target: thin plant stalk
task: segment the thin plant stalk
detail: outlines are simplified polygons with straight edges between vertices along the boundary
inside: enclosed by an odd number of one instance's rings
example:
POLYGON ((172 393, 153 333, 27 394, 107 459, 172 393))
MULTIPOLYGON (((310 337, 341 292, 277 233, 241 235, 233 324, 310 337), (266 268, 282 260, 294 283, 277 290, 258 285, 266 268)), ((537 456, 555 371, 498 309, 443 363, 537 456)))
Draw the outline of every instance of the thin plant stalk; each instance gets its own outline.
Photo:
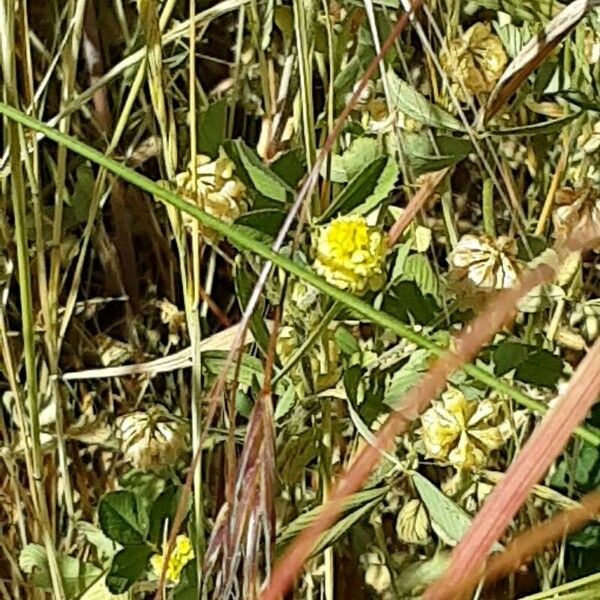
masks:
MULTIPOLYGON (((230 242, 239 248, 256 254, 262 257, 313 286, 343 305, 355 311, 368 321, 387 329, 425 349, 431 350, 434 355, 441 356, 445 350, 426 337, 418 333, 401 321, 327 282, 313 271, 280 254, 244 232, 208 214, 171 191, 153 182, 146 177, 124 166, 71 136, 65 136, 35 119, 0 101, 0 113, 32 129, 41 131, 47 138, 66 145, 75 152, 135 185, 163 202, 180 210, 199 220, 202 224, 228 238, 230 242)), ((532 398, 485 369, 471 364, 464 364, 462 370, 478 381, 511 398, 524 407, 541 414, 547 412, 547 407, 542 403, 532 398)), ((577 436, 596 446, 600 446, 600 437, 595 432, 580 426, 575 431, 577 436)), ((235 338, 241 338, 238 332, 235 338)))
MULTIPOLYGON (((199 312, 201 296, 200 291, 202 285, 200 268, 201 262, 201 238, 198 220, 194 220, 192 240, 192 288, 191 308, 188 312, 188 319, 192 351, 191 407, 192 425, 192 452, 201 453, 200 441, 202 429, 202 401, 201 397, 202 381, 202 370, 201 353, 199 349, 201 338, 200 316, 199 312)), ((190 160, 192 191, 192 197, 197 198, 197 167, 196 72, 196 26, 194 18, 196 11, 196 0, 189 0, 190 39, 189 54, 189 114, 190 160)), ((194 517, 196 532, 196 560, 198 588, 202 589, 202 564, 204 557, 205 538, 204 523, 204 508, 202 474, 202 458, 200 458, 198 466, 194 474, 194 517)))
MULTIPOLYGON (((26 214, 26 192, 22 169, 19 125, 10 119, 6 126, 12 172, 11 196, 14 218, 14 236, 16 247, 24 358, 27 382, 26 387, 32 460, 31 465, 30 481, 36 514, 47 556, 53 591, 57 600, 62 600, 65 596, 54 544, 46 499, 43 475, 43 459, 39 413, 38 379, 36 361, 34 314, 30 269, 26 214)), ((18 105, 18 94, 16 85, 15 58, 11 45, 14 41, 14 3, 9 0, 0 0, 0 22, 5 24, 6 28, 1 46, 5 97, 11 104, 18 105)))

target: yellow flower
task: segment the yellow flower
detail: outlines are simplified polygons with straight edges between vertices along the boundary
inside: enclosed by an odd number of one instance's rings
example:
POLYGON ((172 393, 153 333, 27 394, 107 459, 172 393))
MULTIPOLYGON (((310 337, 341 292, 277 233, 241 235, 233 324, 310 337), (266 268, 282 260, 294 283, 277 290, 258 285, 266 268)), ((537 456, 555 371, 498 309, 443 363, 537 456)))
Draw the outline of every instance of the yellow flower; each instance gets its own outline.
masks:
MULTIPOLYGON (((242 182, 234 175, 235 165, 229 158, 222 154, 218 159, 214 160, 207 156, 201 155, 196 156, 196 192, 194 197, 191 167, 175 176, 175 181, 178 192, 207 213, 229 224, 239 217, 247 209, 246 196, 246 189, 242 182)), ((206 228, 200 228, 204 237, 209 243, 215 243, 219 240, 216 232, 206 228)), ((195 220, 191 217, 184 213, 182 218, 185 225, 190 228, 195 220)))
POLYGON ((512 287, 517 280, 519 268, 516 258, 517 246, 515 241, 504 236, 494 239, 487 235, 477 236, 468 234, 464 235, 448 257, 451 277, 456 280, 468 282, 472 285, 483 290, 503 289, 512 287))
POLYGON ((427 457, 450 463, 459 470, 468 469, 475 467, 483 467, 487 464, 490 452, 500 447, 510 434, 510 426, 507 420, 499 418, 498 404, 488 399, 482 401, 468 400, 459 389, 449 388, 442 395, 441 400, 434 401, 433 405, 421 416, 422 430, 422 437, 427 457))
MULTIPOLYGON (((175 545, 170 555, 166 571, 166 579, 171 582, 175 583, 179 582, 182 570, 186 564, 194 558, 195 554, 190 539, 184 535, 177 536, 175 545)), ((158 579, 161 575, 164 564, 164 554, 154 554, 150 560, 153 571, 158 579)))
POLYGON ((489 24, 476 23, 459 38, 451 41, 447 50, 442 52, 440 56, 441 65, 452 83, 453 90, 459 99, 465 100, 465 91, 473 95, 491 92, 506 66, 507 58, 500 39, 491 33, 489 24))
POLYGON ((383 233, 379 228, 368 226, 365 219, 360 216, 352 215, 339 217, 326 226, 320 228, 317 234, 317 254, 314 266, 316 271, 330 283, 342 289, 361 295, 369 291, 375 291, 381 288, 385 281, 385 260, 387 245, 383 233))

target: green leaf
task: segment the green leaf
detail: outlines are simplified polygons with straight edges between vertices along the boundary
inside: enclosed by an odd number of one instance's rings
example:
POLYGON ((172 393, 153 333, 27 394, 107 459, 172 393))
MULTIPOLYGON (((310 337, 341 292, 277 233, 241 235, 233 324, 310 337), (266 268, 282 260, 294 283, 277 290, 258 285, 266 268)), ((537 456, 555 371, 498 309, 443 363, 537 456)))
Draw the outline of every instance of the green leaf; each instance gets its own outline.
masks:
POLYGON ((247 394, 242 391, 238 389, 235 396, 236 404, 236 411, 242 416, 248 419, 250 417, 254 404, 247 394))
POLYGON ((83 521, 78 521, 76 524, 77 531, 81 533, 88 543, 95 547, 99 557, 103 561, 112 557, 120 549, 120 545, 115 542, 106 536, 101 530, 90 523, 83 521))
POLYGON ((120 594, 127 591, 147 570, 149 558, 154 554, 153 548, 146 544, 127 545, 115 555, 109 572, 106 577, 106 583, 110 592, 114 594, 120 594))
POLYGON ((98 513, 100 527, 107 537, 124 545, 135 544, 145 541, 146 533, 139 511, 136 496, 130 491, 122 490, 107 494, 100 501, 98 513))
POLYGON ((443 109, 433 104, 397 75, 391 67, 387 73, 390 90, 390 99, 392 107, 418 122, 431 126, 459 131, 463 131, 464 129, 461 123, 452 115, 443 109))
POLYGON ((272 238, 275 238, 281 227, 286 217, 286 213, 278 209, 270 208, 265 208, 261 209, 255 210, 243 214, 235 221, 236 225, 241 225, 252 228, 272 238))
POLYGON ((387 405, 394 409, 398 409, 398 403, 407 392, 419 381, 422 376, 429 368, 429 361, 431 357, 431 352, 424 349, 418 349, 410 355, 409 359, 401 368, 394 371, 387 385, 383 402, 387 405))
MULTIPOLYGON (((102 572, 98 567, 81 561, 74 557, 58 554, 57 561, 67 600, 76 598, 96 580, 100 577, 102 572)), ((24 547, 19 556, 19 565, 22 571, 30 576, 32 584, 41 589, 51 591, 52 583, 45 549, 39 544, 29 544, 24 547)))
POLYGON ((526 237, 528 248, 526 247, 522 238, 517 239, 517 243, 518 249, 517 256, 520 260, 527 261, 542 254, 542 252, 548 248, 548 242, 543 238, 538 236, 526 235, 526 237))
POLYGON ((569 489, 574 483, 583 493, 597 488, 600 484, 600 452, 597 448, 584 442, 579 450, 576 457, 572 458, 562 458, 552 477, 551 482, 552 486, 563 489, 569 489))
POLYGON ((382 497, 379 497, 357 509, 338 521, 322 535, 316 544, 311 556, 316 556, 332 545, 352 528, 358 522, 373 511, 380 503, 382 497))
POLYGON ((486 134, 496 137, 545 135, 562 131, 566 125, 578 117, 582 112, 575 112, 567 116, 557 119, 549 120, 534 124, 516 127, 500 129, 489 129, 486 134))
POLYGON ((422 325, 430 323, 439 312, 439 307, 435 300, 430 296, 423 294, 418 285, 413 281, 399 281, 384 298, 382 308, 385 312, 393 315, 402 321, 407 323, 414 321, 422 325))
POLYGON ((285 203, 294 191, 287 184, 262 162, 255 152, 250 149, 242 140, 228 140, 222 144, 227 154, 236 164, 236 173, 246 186, 257 191, 260 194, 266 197, 279 202, 285 203))
POLYGON ((296 484, 303 475, 307 465, 315 459, 318 453, 319 436, 320 432, 315 428, 304 430, 298 434, 287 437, 282 448, 278 451, 277 460, 277 466, 279 475, 284 483, 290 485, 296 484))
POLYGON ((404 265, 402 280, 413 281, 417 284, 420 290, 425 295, 429 294, 439 301, 439 282, 429 260, 425 255, 419 253, 409 255, 406 259, 404 265))
MULTIPOLYGON (((250 386, 255 382, 262 386, 264 377, 263 365, 260 359, 243 353, 241 360, 238 379, 241 386, 246 387, 250 386)), ((219 375, 226 359, 227 351, 208 351, 203 353, 203 365, 211 382, 214 377, 219 375)), ((275 392, 282 395, 291 384, 289 377, 285 376, 275 383, 275 392)), ((234 380, 235 371, 232 367, 228 373, 227 382, 234 380)))
MULTIPOLYGON (((249 271, 238 263, 235 270, 235 283, 237 299, 241 310, 244 310, 251 295, 254 283, 250 278, 249 271)), ((268 353, 270 335, 259 306, 253 313, 250 320, 250 328, 256 342, 265 355, 268 353)))
POLYGON ((470 526, 472 520, 467 513, 443 493, 427 479, 415 471, 412 477, 415 486, 420 496, 428 511, 432 526, 437 535, 448 545, 453 546, 457 544, 464 535, 470 526))
POLYGON ((69 205, 65 207, 64 221, 63 226, 68 228, 79 225, 87 221, 95 179, 91 166, 87 162, 77 166, 75 187, 69 205))
POLYGON ((494 351, 493 356, 495 367, 494 371, 498 375, 503 375, 514 369, 528 358, 528 350, 526 345, 514 342, 504 341, 494 351))
POLYGON ((296 402, 296 391, 293 386, 290 385, 280 397, 277 402, 277 404, 274 413, 274 419, 278 421, 285 417, 292 409, 296 402))
POLYGON ((197 565, 195 560, 192 560, 185 565, 182 570, 179 583, 178 583, 173 592, 173 600, 198 600, 198 588, 197 565))
POLYGON ((306 173, 306 162, 304 150, 300 148, 295 148, 282 154, 270 165, 272 172, 287 184, 290 188, 295 189, 306 173))
POLYGON ((399 176, 399 169, 395 160, 388 158, 385 166, 379 177, 378 181, 373 191, 365 200, 365 201, 352 211, 353 214, 366 215, 378 207, 381 203, 389 198, 395 187, 399 176))
POLYGON ((418 175, 438 170, 455 164, 466 158, 473 150, 473 146, 469 140, 447 136, 438 136, 436 139, 436 147, 432 144, 430 139, 422 134, 409 133, 404 135, 406 139, 405 147, 408 160, 415 174, 418 175))
POLYGON ((148 541, 155 544, 159 545, 164 533, 164 525, 166 520, 170 524, 173 522, 181 496, 181 486, 177 485, 171 485, 164 490, 155 500, 150 511, 148 541))
POLYGON ((341 157, 341 161, 346 175, 346 181, 351 180, 363 170, 365 165, 369 164, 382 155, 382 150, 380 142, 374 138, 365 136, 361 136, 353 140, 341 157))
MULTIPOLYGON (((373 506, 380 502, 390 488, 386 487, 380 487, 355 493, 347 497, 343 502, 342 512, 351 511, 349 517, 359 513, 357 518, 352 519, 351 525, 358 520, 373 506)), ((322 504, 298 516, 294 521, 283 527, 277 540, 277 551, 279 552, 285 547, 286 543, 310 526, 317 518, 322 510, 322 504)), ((320 550, 315 550, 315 554, 324 549, 323 542, 330 544, 350 527, 346 526, 343 531, 336 530, 334 533, 331 529, 326 532, 319 543, 320 550)))
POLYGON ((110 592, 106 584, 106 576, 103 575, 94 583, 88 588, 85 591, 78 600, 129 600, 129 595, 127 592, 116 595, 110 592))
POLYGON ((227 107, 228 103, 227 99, 223 99, 211 104, 204 110, 199 113, 197 121, 198 140, 197 140, 199 152, 208 155, 213 158, 218 157, 220 147, 223 143, 226 129, 227 117, 227 107))
POLYGON ((515 379, 536 385, 548 387, 554 387, 557 383, 563 368, 562 360, 557 356, 546 350, 533 346, 506 340, 497 346, 493 353, 494 367, 495 374, 502 376, 515 368, 515 379))
POLYGON ((319 222, 326 222, 332 218, 349 213, 365 202, 374 191, 381 175, 385 168, 388 160, 384 157, 380 157, 369 164, 348 184, 329 207, 321 216, 319 222))
POLYGON ((339 325, 336 329, 334 336, 336 344, 345 355, 350 356, 355 353, 360 351, 360 347, 356 337, 345 327, 339 325))
MULTIPOLYGON (((593 523, 574 535, 568 537, 568 544, 577 548, 589 549, 590 548, 600 548, 600 525, 593 523)), ((590 598, 593 596, 582 596, 582 598, 590 598)))

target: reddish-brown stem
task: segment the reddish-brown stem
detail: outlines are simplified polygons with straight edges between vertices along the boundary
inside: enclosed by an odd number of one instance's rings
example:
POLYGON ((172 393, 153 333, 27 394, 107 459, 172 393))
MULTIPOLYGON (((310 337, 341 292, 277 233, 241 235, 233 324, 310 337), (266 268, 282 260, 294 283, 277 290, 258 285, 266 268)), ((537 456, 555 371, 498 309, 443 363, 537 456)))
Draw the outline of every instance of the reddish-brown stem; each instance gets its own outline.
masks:
POLYGON ((418 212, 429 199, 435 190, 444 178, 450 169, 447 167, 438 171, 429 174, 417 192, 409 202, 407 206, 391 228, 388 233, 388 243, 389 247, 393 247, 407 227, 415 217, 418 212))
POLYGON ((580 529, 591 520, 597 517, 600 510, 600 491, 594 491, 585 496, 580 502, 581 506, 562 512, 522 533, 512 540, 507 546, 505 551, 490 558, 482 575, 476 571, 471 571, 466 579, 461 582, 451 582, 447 591, 448 598, 462 598, 481 581, 489 584, 510 574, 526 563, 531 561, 535 555, 550 544, 559 540, 565 536, 580 529))
POLYGON ((555 270, 545 263, 524 275, 517 286, 497 294, 489 303, 487 309, 454 338, 453 348, 438 359, 420 381, 402 400, 400 408, 390 416, 378 434, 374 444, 365 447, 347 472, 336 485, 328 501, 323 507, 317 519, 297 537, 276 566, 270 584, 261 596, 261 600, 276 600, 287 591, 322 533, 335 522, 345 498, 359 489, 380 459, 382 451, 392 446, 395 437, 405 432, 409 426, 443 388, 448 377, 462 365, 472 359, 483 345, 490 341, 495 332, 512 320, 515 305, 520 298, 539 284, 552 280, 555 270))
POLYGON ((566 444, 572 432, 584 419, 600 393, 600 338, 576 370, 567 390, 556 405, 549 411, 509 468, 505 476, 486 500, 481 511, 475 517, 468 532, 453 551, 451 562, 445 574, 438 583, 432 586, 424 596, 425 600, 448 600, 456 597, 453 586, 461 586, 471 573, 480 573, 493 544, 503 533, 526 498, 532 486, 540 480, 566 444))

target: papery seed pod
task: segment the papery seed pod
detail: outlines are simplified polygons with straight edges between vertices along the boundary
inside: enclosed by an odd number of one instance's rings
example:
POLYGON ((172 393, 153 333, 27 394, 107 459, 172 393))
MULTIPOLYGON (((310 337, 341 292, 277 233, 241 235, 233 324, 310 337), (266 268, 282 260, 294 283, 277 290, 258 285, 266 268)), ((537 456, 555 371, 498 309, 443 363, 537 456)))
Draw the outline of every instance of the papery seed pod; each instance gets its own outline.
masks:
POLYGON ((459 38, 452 40, 448 45, 447 50, 443 51, 440 56, 441 65, 452 83, 453 91, 460 100, 466 100, 467 94, 474 95, 491 92, 499 79, 507 63, 507 57, 499 37, 492 33, 489 24, 476 23, 459 38))
POLYGON ((562 326, 558 328, 554 337, 555 342, 560 346, 564 348, 577 351, 583 351, 586 347, 586 341, 583 336, 570 328, 562 326))
POLYGON ((174 466, 186 450, 187 444, 187 427, 181 420, 174 417, 163 407, 159 405, 151 406, 147 411, 137 411, 119 417, 116 421, 117 433, 122 445, 124 457, 134 468, 144 470, 160 470, 169 466, 174 466))
POLYGON ((569 322, 570 326, 581 333, 587 342, 591 343, 597 338, 600 331, 600 299, 595 299, 576 304, 570 315, 569 322))
POLYGON ((451 279, 462 281, 467 281, 472 285, 482 290, 498 290, 512 287, 516 282, 520 268, 516 257, 517 251, 516 241, 504 236, 494 239, 487 235, 477 236, 468 234, 463 236, 448 258, 451 279))
MULTIPOLYGON (((178 193, 182 195, 210 215, 230 224, 247 210, 246 189, 244 185, 234 174, 235 164, 223 154, 215 160, 201 154, 196 157, 196 176, 195 180, 196 190, 194 194, 194 183, 190 167, 184 172, 178 174, 175 178, 178 193)), ((219 238, 215 232, 205 227, 201 227, 202 234, 207 242, 212 243, 218 242, 219 238)), ((195 220, 184 212, 182 219, 186 227, 191 227, 195 220)))
POLYGON ((556 198, 556 207, 553 213, 553 221, 556 238, 565 239, 570 236, 573 231, 577 229, 583 230, 589 228, 600 229, 600 189, 589 179, 576 189, 567 187, 557 191, 556 198))

